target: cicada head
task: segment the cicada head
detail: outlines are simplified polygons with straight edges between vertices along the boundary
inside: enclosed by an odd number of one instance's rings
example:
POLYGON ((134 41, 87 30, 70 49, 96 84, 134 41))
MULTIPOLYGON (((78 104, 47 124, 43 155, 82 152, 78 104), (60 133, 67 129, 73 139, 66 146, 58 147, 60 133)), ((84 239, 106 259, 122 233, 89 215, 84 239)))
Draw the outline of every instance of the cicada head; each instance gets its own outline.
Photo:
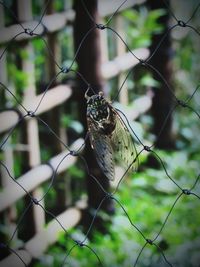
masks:
POLYGON ((106 120, 108 120, 110 114, 110 110, 108 101, 104 98, 102 93, 97 94, 99 95, 94 95, 90 97, 86 95, 87 101, 87 114, 92 120, 97 122, 100 123, 106 120))

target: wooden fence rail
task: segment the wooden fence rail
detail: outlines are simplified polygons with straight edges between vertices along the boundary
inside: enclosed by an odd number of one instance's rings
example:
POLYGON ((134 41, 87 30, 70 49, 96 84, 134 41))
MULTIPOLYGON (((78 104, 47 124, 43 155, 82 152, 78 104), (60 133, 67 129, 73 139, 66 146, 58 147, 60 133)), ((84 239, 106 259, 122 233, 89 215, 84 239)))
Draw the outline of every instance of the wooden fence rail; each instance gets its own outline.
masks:
MULTIPOLYGON (((131 54, 131 52, 128 52, 114 58, 114 59, 103 63, 101 68, 102 74, 104 79, 110 79, 132 68, 138 64, 138 60, 131 54)), ((149 56, 149 52, 148 49, 142 48, 140 49, 136 49, 132 51, 133 54, 137 55, 137 57, 143 60, 144 60, 149 56)))
MULTIPOLYGON (((48 223, 47 226, 40 231, 32 238, 29 241, 24 244, 24 249, 18 250, 16 252, 24 261, 27 265, 30 263, 33 258, 38 258, 45 252, 48 247, 56 242, 60 233, 64 231, 63 230, 58 222, 60 222, 65 230, 67 231, 73 227, 77 225, 81 218, 81 213, 79 209, 75 207, 73 207, 68 209, 59 215, 57 216, 57 220, 53 220, 48 223)), ((19 258, 16 254, 12 254, 0 262, 0 267, 19 267, 23 266, 24 267, 24 264, 19 258)), ((40 207, 36 207, 40 209, 42 208, 40 207)))
MULTIPOLYGON (((14 182, 5 187, 3 191, 0 194, 0 212, 7 208, 13 204, 22 197, 26 195, 26 193, 18 184, 22 185, 27 192, 31 192, 32 191, 43 183, 51 178, 54 174, 52 170, 56 170, 57 175, 58 174, 66 170, 76 162, 77 157, 70 155, 69 150, 64 150, 63 152, 55 156, 48 161, 50 165, 42 164, 33 168, 29 171, 17 179, 17 183, 14 182), (63 162, 60 164, 61 160, 63 162)), ((84 141, 83 139, 78 139, 71 145, 70 149, 75 151, 83 145, 84 141)))
MULTIPOLYGON (((38 109, 36 114, 39 115, 65 102, 71 95, 72 90, 71 89, 68 85, 59 85, 49 90, 48 90, 45 95, 45 96, 42 101, 42 105, 40 105, 38 109)), ((0 133, 6 131, 15 126, 19 119, 19 118, 18 114, 14 111, 10 110, 11 111, 3 111, 0 115, 0 123, 1 127, 0 129, 0 133)), ((32 98, 28 98, 22 103, 25 108, 29 111, 34 111, 37 106, 42 98, 44 94, 40 94, 32 98)), ((24 109, 20 106, 16 108, 21 112, 21 115, 26 115, 26 113, 24 109)), ((27 117, 28 120, 31 117, 27 117)))

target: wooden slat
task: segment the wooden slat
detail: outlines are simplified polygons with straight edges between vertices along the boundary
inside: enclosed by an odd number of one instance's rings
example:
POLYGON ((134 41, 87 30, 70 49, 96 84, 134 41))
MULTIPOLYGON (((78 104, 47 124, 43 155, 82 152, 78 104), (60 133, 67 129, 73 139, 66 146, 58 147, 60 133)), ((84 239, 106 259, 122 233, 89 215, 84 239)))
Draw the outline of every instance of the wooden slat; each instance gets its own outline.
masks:
POLYGON ((41 99, 42 99, 42 101, 36 113, 38 115, 47 111, 64 102, 70 97, 72 92, 70 87, 66 85, 59 85, 54 88, 49 90, 48 90, 43 99, 42 98, 43 96, 45 94, 41 94, 34 97, 33 99, 28 97, 26 99, 23 103, 24 106, 29 110, 34 111, 39 103, 41 99))
MULTIPOLYGON (((50 245, 56 242, 60 233, 65 231, 61 228, 61 227, 56 220, 52 220, 47 226, 47 227, 34 236, 34 237, 25 244, 25 249, 31 254, 33 258, 37 258, 44 253, 44 252, 48 247, 50 245)), ((81 212, 76 208, 69 208, 69 209, 62 213, 61 215, 57 216, 57 219, 66 230, 67 231, 71 228, 77 225, 81 218, 81 212)))
MULTIPOLYGON (((99 12, 101 17, 112 15, 123 2, 125 0, 99 0, 98 2, 98 6, 99 12)), ((132 7, 137 4, 141 4, 145 2, 145 0, 128 0, 120 7, 121 8, 117 11, 120 12, 125 9, 132 7)))
MULTIPOLYGON (((51 15, 45 15, 42 20, 42 23, 38 25, 37 29, 33 32, 36 34, 41 34, 44 32, 45 28, 50 32, 54 32, 60 30, 69 22, 73 21, 75 15, 73 10, 66 10, 68 11, 53 14, 51 15)), ((19 24, 15 24, 8 27, 2 27, 0 30, 1 34, 0 35, 0 44, 5 43, 10 41, 16 34, 21 33, 16 39, 17 40, 23 40, 31 38, 33 38, 36 36, 31 36, 21 32, 25 31, 22 28, 19 24)), ((22 23, 23 27, 26 29, 34 29, 34 28, 38 23, 38 21, 35 20, 31 21, 22 23)))
POLYGON ((149 92, 145 95, 140 97, 133 102, 132 105, 128 106, 121 105, 120 103, 116 102, 113 103, 114 106, 119 109, 123 111, 127 117, 128 119, 128 120, 132 121, 136 119, 142 114, 143 114, 148 111, 151 107, 152 106, 152 102, 153 94, 150 92, 149 92))
POLYGON ((0 133, 10 129, 12 127, 18 122, 19 118, 19 115, 14 111, 10 110, 8 111, 4 111, 0 113, 0 133))
MULTIPOLYGON (((58 239, 60 233, 64 231, 59 224, 55 219, 53 219, 47 225, 47 226, 37 233, 33 238, 26 242, 24 248, 26 249, 16 251, 17 254, 23 259, 27 266, 31 261, 33 258, 37 258, 43 254, 48 247, 49 246, 55 243, 58 239)), ((57 216, 57 219, 67 231, 71 228, 76 226, 78 222, 79 222, 81 218, 81 214, 80 210, 74 207, 72 207, 67 210, 61 214, 57 216)), ((20 267, 24 266, 23 262, 13 253, 0 262, 0 267, 20 267)))
MULTIPOLYGON (((60 85, 51 89, 46 93, 38 110, 36 114, 39 115, 42 113, 47 111, 58 105, 62 104, 64 102, 70 97, 72 92, 70 87, 66 85, 60 85)), ((18 114, 16 112, 12 111, 4 111, 0 113, 0 133, 8 130, 12 127, 18 122, 19 118, 18 114)), ((26 98, 26 101, 23 103, 26 108, 33 111, 37 106, 43 95, 44 94, 41 94, 33 98, 26 98)), ((24 115, 26 114, 24 110, 20 107, 18 107, 24 115)))
POLYGON ((130 110, 128 113, 128 117, 132 120, 133 120, 137 119, 140 115, 145 113, 146 112, 151 108, 152 104, 153 93, 152 95, 151 92, 150 92, 145 95, 140 97, 134 101, 134 105, 133 112, 130 110))
MULTIPOLYGON (((123 72, 133 67, 139 63, 139 61, 129 52, 125 54, 117 57, 110 61, 106 62, 102 64, 102 74, 104 78, 104 79, 108 79, 112 78, 123 72)), ((143 59, 143 60, 147 58, 149 54, 149 50, 145 48, 140 48, 142 49, 137 49, 132 51, 138 58, 143 59)))
MULTIPOLYGON (((47 180, 51 177, 52 172, 50 167, 47 165, 40 165, 40 166, 33 168, 25 174, 16 180, 29 192, 34 189, 43 182, 47 180)), ((4 210, 5 209, 14 203, 19 199, 26 195, 26 194, 22 188, 17 184, 13 181, 12 185, 5 187, 3 191, 1 192, 0 193, 0 211, 4 210)))
MULTIPOLYGON (((41 165, 33 168, 29 171, 17 179, 17 182, 23 186, 28 192, 30 192, 46 181, 52 177, 52 169, 47 165, 43 164, 41 165)), ((26 195, 26 192, 17 184, 13 181, 12 185, 6 186, 2 192, 0 192, 0 211, 2 211, 10 206, 14 203, 19 199, 26 195)), ((58 174, 62 172, 71 166, 76 162, 77 158, 73 156, 69 155, 63 160, 61 164, 60 165, 61 160, 70 152, 66 150, 54 157, 49 161, 50 163, 53 167, 55 170, 59 164, 59 168, 57 170, 58 174)), ((79 139, 75 142, 74 142, 71 148, 73 150, 79 148, 83 143, 83 139, 79 139)))
POLYGON ((27 0, 18 0, 17 11, 18 18, 20 19, 20 22, 27 21, 33 20, 32 19, 32 4, 31 2, 33 1, 27 0))

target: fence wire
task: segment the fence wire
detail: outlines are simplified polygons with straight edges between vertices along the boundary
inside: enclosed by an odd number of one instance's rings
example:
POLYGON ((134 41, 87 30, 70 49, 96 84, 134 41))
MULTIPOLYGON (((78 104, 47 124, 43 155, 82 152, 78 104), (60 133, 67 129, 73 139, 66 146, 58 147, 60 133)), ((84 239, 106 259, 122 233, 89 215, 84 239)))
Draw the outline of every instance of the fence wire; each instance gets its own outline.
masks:
MULTIPOLYGON (((0 3, 9 13, 12 18, 21 26, 21 30, 14 35, 6 45, 0 56, 1 61, 9 47, 20 35, 25 34, 31 37, 36 36, 44 42, 49 55, 53 60, 55 64, 59 69, 55 76, 51 78, 34 110, 30 110, 24 105, 21 102, 4 83, 0 81, 1 90, 5 90, 16 102, 24 111, 26 115, 22 115, 22 112, 14 107, 12 110, 16 112, 18 116, 18 122, 8 132, 0 145, 2 151, 8 140, 10 139, 16 129, 22 127, 22 123, 29 117, 34 118, 50 132, 53 138, 55 138, 69 151, 60 161, 56 168, 52 168, 52 175, 47 189, 43 196, 39 199, 34 198, 18 180, 12 176, 10 171, 3 161, 0 161, 1 166, 5 169, 12 182, 17 184, 25 193, 29 197, 30 201, 19 218, 16 227, 7 243, 0 243, 0 250, 6 250, 16 255, 25 266, 27 266, 25 261, 16 250, 12 247, 11 243, 16 233, 31 207, 35 205, 39 206, 44 212, 57 221, 62 231, 66 233, 66 237, 72 241, 73 245, 66 253, 61 265, 64 266, 67 262, 73 250, 77 247, 81 249, 84 247, 89 250, 96 258, 99 266, 104 266, 104 259, 99 256, 97 251, 92 246, 88 245, 87 240, 100 210, 106 200, 110 199, 116 203, 122 210, 134 231, 138 232, 144 240, 144 244, 141 248, 136 259, 131 266, 139 266, 139 261, 144 251, 147 246, 153 246, 161 255, 166 265, 171 266, 176 266, 168 258, 164 251, 157 242, 163 230, 167 225, 169 218, 173 216, 173 211, 180 200, 184 196, 196 198, 200 200, 200 196, 194 190, 198 183, 200 174, 197 174, 191 187, 183 186, 178 183, 175 178, 171 176, 166 166, 165 161, 155 148, 155 144, 147 145, 140 138, 131 126, 124 113, 120 110, 118 110, 122 118, 129 126, 131 130, 141 147, 137 154, 136 158, 140 158, 141 154, 145 152, 150 154, 159 161, 164 171, 166 176, 178 189, 178 193, 172 202, 171 207, 168 211, 162 224, 156 235, 152 237, 146 236, 137 224, 132 220, 123 204, 116 195, 122 181, 125 177, 128 170, 123 174, 113 192, 107 192, 88 167, 87 162, 83 155, 79 153, 83 148, 88 135, 85 136, 83 144, 76 150, 72 150, 56 133, 37 113, 38 109, 42 104, 46 94, 51 86, 58 78, 62 74, 67 75, 71 72, 76 73, 83 82, 95 93, 95 89, 91 88, 90 81, 86 81, 82 74, 73 68, 78 54, 90 33, 96 30, 103 31, 106 29, 114 33, 126 47, 133 57, 137 59, 139 64, 145 68, 149 69, 154 73, 159 76, 170 92, 173 98, 173 104, 171 109, 163 123, 157 138, 159 137, 163 130, 170 115, 174 113, 177 108, 182 108, 194 113, 200 120, 200 113, 190 104, 191 100, 195 97, 200 85, 193 89, 193 93, 185 99, 181 99, 176 96, 174 89, 166 80, 157 68, 150 63, 150 61, 160 48, 168 35, 176 28, 188 28, 200 37, 200 33, 198 29, 192 25, 192 20, 199 12, 200 2, 194 9, 190 17, 186 20, 179 19, 170 7, 166 3, 166 8, 170 13, 174 22, 166 32, 151 55, 146 60, 142 60, 133 53, 128 44, 115 29, 108 25, 126 1, 123 1, 120 6, 117 6, 114 13, 108 18, 106 24, 98 24, 87 9, 87 2, 82 0, 80 3, 90 19, 93 23, 93 27, 91 27, 85 35, 80 43, 70 66, 66 67, 60 66, 56 60, 52 51, 42 34, 38 34, 35 32, 39 25, 43 27, 43 18, 46 13, 49 2, 44 6, 41 17, 38 19, 38 23, 33 29, 25 28, 22 23, 18 20, 17 15, 6 5, 6 1, 1 1, 0 3), (104 195, 93 215, 93 218, 83 239, 79 240, 75 239, 65 228, 55 215, 41 204, 54 185, 54 180, 56 179, 58 170, 62 162, 67 160, 69 156, 77 157, 82 160, 86 167, 87 172, 95 181, 104 195)), ((123 90, 123 85, 130 72, 129 72, 122 85, 118 90, 117 95, 123 90)), ((2 111, 6 111, 11 109, 4 108, 2 111)))

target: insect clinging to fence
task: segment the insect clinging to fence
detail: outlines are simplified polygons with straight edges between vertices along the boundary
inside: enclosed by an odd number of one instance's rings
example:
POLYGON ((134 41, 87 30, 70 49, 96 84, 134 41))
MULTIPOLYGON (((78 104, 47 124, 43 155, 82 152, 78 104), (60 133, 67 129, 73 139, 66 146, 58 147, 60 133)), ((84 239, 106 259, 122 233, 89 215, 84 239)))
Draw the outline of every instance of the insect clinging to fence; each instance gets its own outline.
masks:
POLYGON ((114 180, 115 176, 114 166, 116 159, 123 161, 123 165, 132 170, 136 170, 137 154, 133 139, 127 127, 120 116, 117 110, 112 106, 110 102, 105 99, 102 92, 100 92, 91 96, 88 96, 88 89, 85 94, 85 98, 87 99, 87 119, 88 129, 91 146, 94 150, 95 154, 98 164, 105 175, 109 180, 114 180))

